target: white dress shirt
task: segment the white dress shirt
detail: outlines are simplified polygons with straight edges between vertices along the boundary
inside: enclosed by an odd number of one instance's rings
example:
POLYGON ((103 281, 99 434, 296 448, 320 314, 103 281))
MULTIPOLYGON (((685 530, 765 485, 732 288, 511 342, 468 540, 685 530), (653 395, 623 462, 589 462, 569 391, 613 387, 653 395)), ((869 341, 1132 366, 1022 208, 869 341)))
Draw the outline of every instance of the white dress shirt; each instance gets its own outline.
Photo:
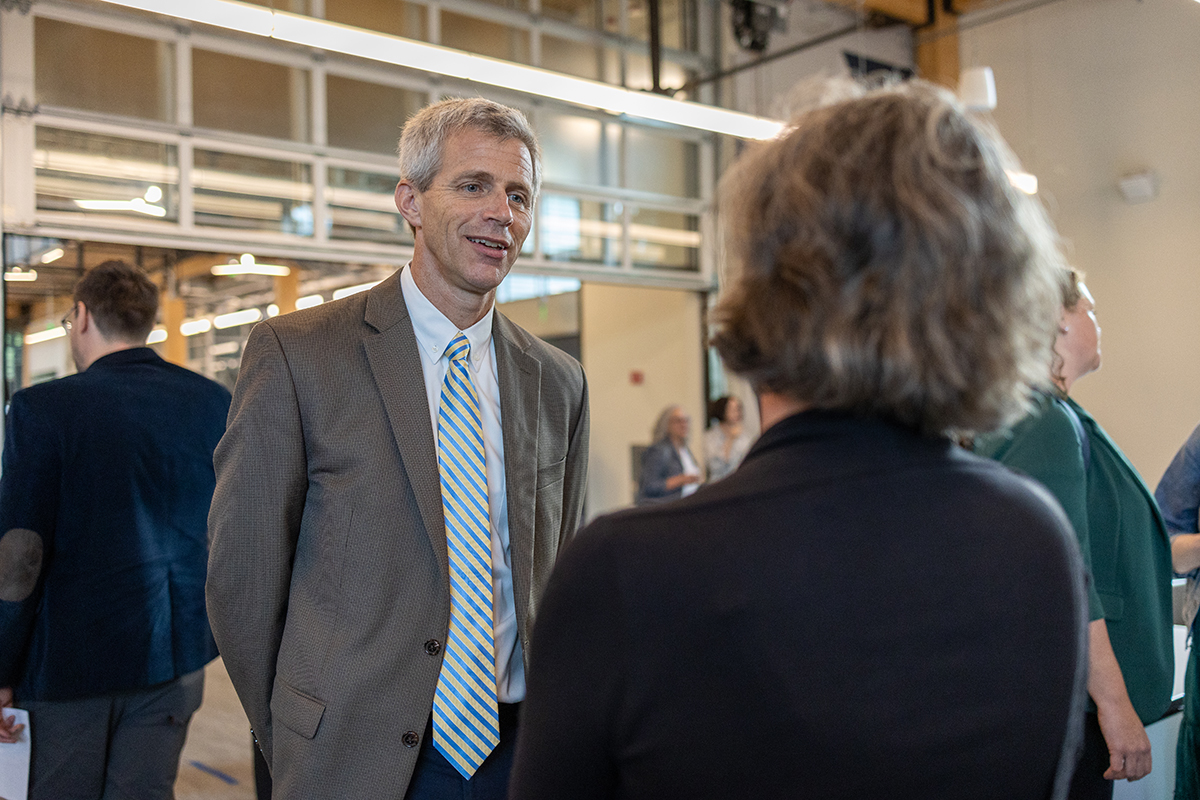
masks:
MULTIPOLYGON (((499 388, 492 332, 493 306, 482 319, 464 331, 470 345, 469 369, 480 403, 488 485, 493 597, 493 622, 498 701, 504 703, 519 703, 525 696, 525 672, 515 610, 499 388)), ((449 362, 445 355, 446 348, 459 332, 458 328, 425 297, 412 278, 410 265, 405 265, 401 277, 401 289, 417 341, 435 441, 438 435, 438 418, 442 388, 449 362)))

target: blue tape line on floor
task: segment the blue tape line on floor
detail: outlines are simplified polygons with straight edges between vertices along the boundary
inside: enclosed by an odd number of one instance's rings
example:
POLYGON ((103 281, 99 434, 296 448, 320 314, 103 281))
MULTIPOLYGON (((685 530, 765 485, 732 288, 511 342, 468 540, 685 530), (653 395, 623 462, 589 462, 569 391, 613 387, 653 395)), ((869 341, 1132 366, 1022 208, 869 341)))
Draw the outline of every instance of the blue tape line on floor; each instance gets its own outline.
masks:
POLYGON ((189 763, 198 769, 215 777, 231 785, 238 785, 238 780, 233 777, 214 768, 194 760, 189 763))

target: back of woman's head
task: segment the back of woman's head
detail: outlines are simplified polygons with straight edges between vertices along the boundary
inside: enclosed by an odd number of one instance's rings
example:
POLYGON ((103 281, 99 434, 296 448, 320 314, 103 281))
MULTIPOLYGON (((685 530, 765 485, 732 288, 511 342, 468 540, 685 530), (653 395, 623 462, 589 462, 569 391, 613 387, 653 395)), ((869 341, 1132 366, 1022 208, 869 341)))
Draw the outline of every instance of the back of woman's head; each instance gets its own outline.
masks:
POLYGON ((1025 409, 1029 385, 1045 380, 1060 299, 1055 271, 1063 266, 1055 235, 1038 202, 1014 189, 1005 172, 1017 165, 996 133, 969 118, 951 94, 920 81, 868 92, 804 114, 778 138, 748 153, 722 179, 721 208, 733 277, 717 310, 716 346, 731 369, 746 376, 757 389, 783 394, 812 406, 890 418, 928 433, 990 430, 1016 418, 1025 409))

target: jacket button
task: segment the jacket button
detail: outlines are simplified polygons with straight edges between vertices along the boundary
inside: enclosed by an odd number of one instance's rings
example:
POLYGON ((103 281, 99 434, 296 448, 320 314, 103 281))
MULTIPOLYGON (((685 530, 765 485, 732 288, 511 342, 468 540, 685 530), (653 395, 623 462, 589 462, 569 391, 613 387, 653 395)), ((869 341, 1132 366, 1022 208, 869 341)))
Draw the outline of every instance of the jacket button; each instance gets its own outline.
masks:
POLYGON ((402 735, 402 744, 408 748, 415 748, 419 743, 419 737, 417 733, 413 731, 408 731, 402 735))
POLYGON ((424 649, 427 654, 431 656, 437 655, 441 649, 441 643, 435 639, 430 639, 424 645, 424 649))

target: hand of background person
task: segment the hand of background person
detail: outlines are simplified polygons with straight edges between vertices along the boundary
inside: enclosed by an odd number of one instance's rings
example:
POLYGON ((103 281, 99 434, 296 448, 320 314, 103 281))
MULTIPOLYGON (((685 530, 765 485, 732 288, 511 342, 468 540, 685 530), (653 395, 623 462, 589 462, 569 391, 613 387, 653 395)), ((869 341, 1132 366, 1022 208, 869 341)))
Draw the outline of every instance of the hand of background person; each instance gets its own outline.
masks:
POLYGON ((665 487, 669 492, 688 484, 698 483, 702 480, 701 476, 697 474, 680 473, 666 479, 665 483, 665 487))
POLYGON ((1132 781, 1140 779, 1150 773, 1152 768, 1151 745, 1145 729, 1131 704, 1127 702, 1106 710, 1098 706, 1098 721, 1110 753, 1110 765, 1103 777, 1109 780, 1126 779, 1132 781))
MULTIPOLYGON (((25 726, 21 724, 15 724, 15 717, 11 715, 5 716, 0 710, 0 743, 17 743, 20 739, 20 735, 25 726)), ((13 691, 11 687, 0 687, 0 709, 12 707, 13 703, 13 691)))

